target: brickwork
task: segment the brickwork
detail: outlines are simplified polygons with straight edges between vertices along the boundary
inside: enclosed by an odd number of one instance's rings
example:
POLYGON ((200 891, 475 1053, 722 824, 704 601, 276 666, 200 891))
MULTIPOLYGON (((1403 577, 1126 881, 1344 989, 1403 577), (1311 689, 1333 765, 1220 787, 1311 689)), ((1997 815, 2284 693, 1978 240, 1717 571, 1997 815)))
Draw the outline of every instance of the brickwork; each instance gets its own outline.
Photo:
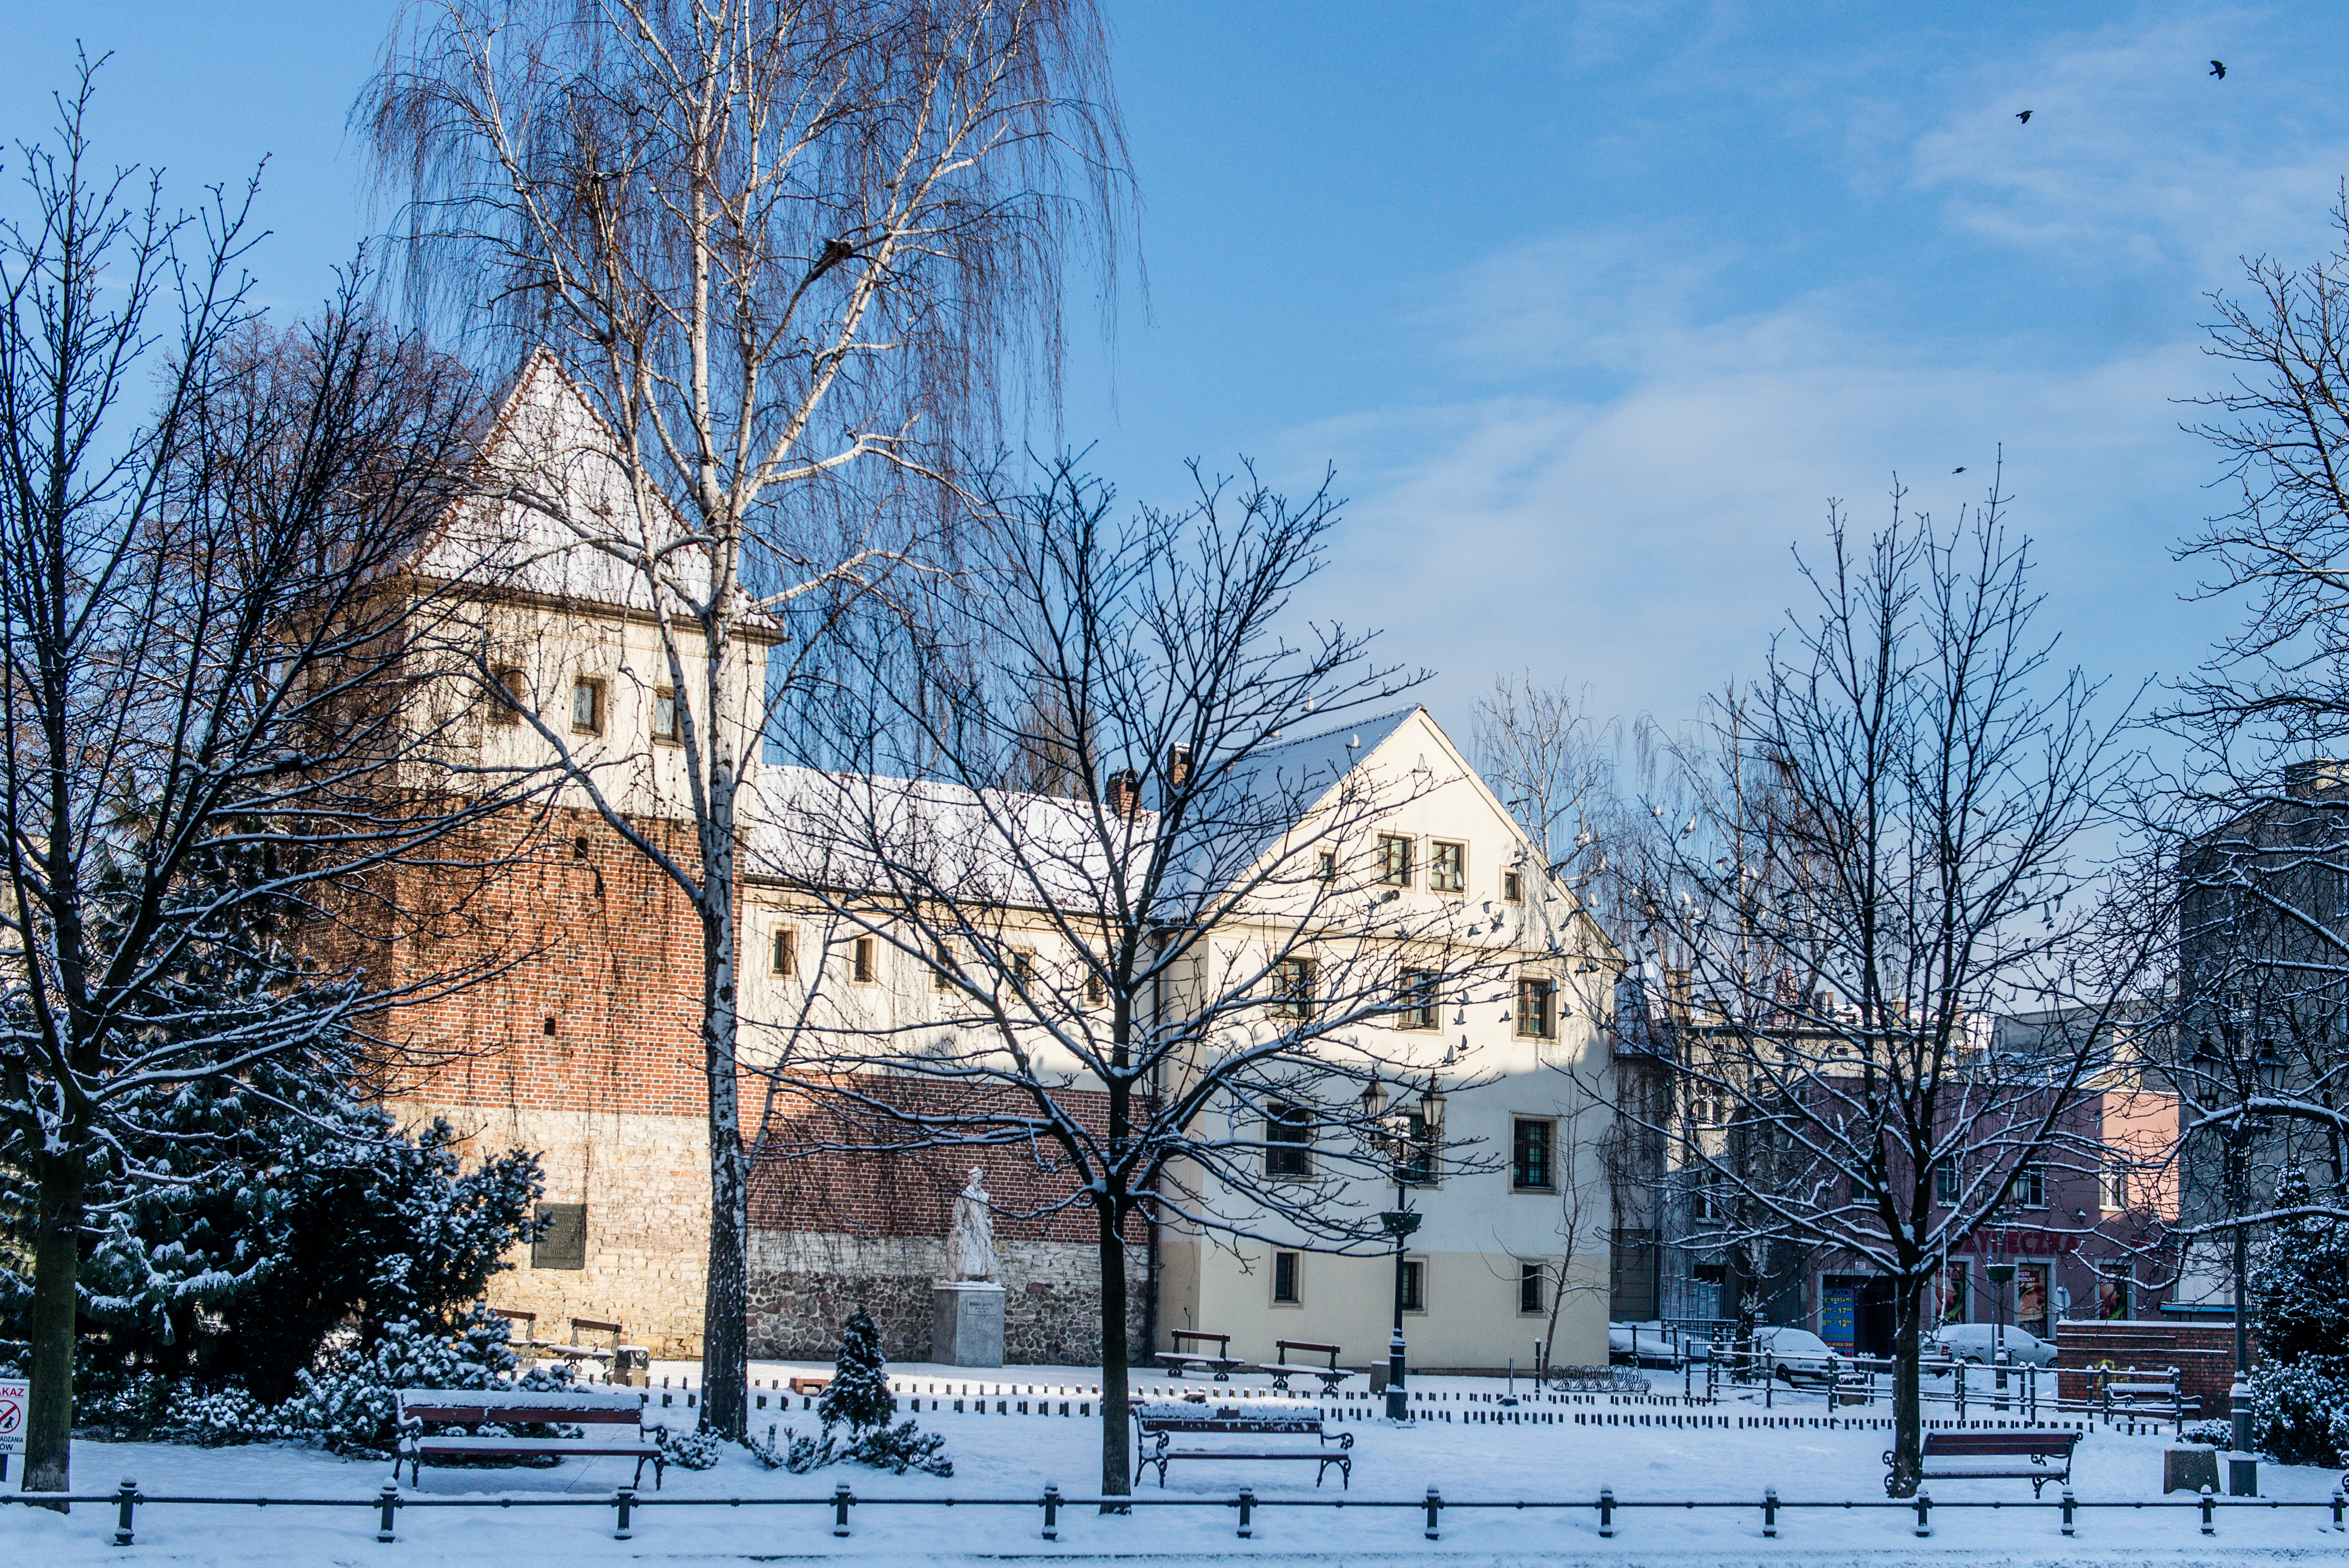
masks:
POLYGON ((2232 1325, 2158 1321, 2072 1322, 2061 1324, 2057 1334, 2059 1382, 2064 1398, 2086 1398, 2092 1386, 2091 1369, 2106 1365, 2148 1369, 2178 1367, 2185 1398, 2200 1400, 2196 1413, 2207 1418, 2231 1415, 2230 1394, 2234 1369, 2232 1325))

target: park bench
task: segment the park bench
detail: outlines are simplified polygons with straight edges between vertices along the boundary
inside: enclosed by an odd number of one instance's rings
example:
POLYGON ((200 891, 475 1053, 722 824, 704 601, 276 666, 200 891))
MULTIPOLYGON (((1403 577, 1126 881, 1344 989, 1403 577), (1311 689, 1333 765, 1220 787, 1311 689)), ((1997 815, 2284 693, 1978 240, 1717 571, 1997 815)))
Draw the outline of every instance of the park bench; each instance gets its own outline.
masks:
MULTIPOLYGON (((2052 1480, 2069 1483, 2073 1452, 2082 1434, 2076 1431, 2019 1431, 1934 1432, 1924 1435, 1920 1480, 2023 1479, 2033 1482, 2034 1500, 2044 1484, 2052 1480)), ((1895 1456, 1889 1450, 1882 1456, 1889 1472, 1895 1456)), ((1892 1491, 1895 1479, 1888 1473, 1887 1491, 1892 1491)))
POLYGON ((1330 1464, 1338 1466, 1350 1490, 1351 1431, 1329 1432, 1318 1412, 1197 1405, 1146 1406, 1136 1402, 1133 1408, 1139 1454, 1134 1478, 1138 1483, 1145 1469, 1156 1465, 1160 1486, 1165 1486, 1167 1464, 1176 1460, 1225 1461, 1314 1461, 1318 1488, 1330 1464))
POLYGON ((1180 1378, 1186 1369, 1212 1370, 1215 1382, 1229 1382, 1231 1371, 1243 1363, 1228 1355, 1230 1335, 1185 1330, 1173 1330, 1169 1335, 1174 1345, 1172 1350, 1159 1354, 1159 1358, 1170 1377, 1180 1378), (1217 1346, 1216 1354, 1209 1355, 1183 1351, 1185 1341, 1194 1345, 1213 1344, 1217 1346))
POLYGON ((2181 1425, 2186 1414, 2199 1409, 2199 1399, 2183 1396, 2181 1377, 2176 1367, 2158 1372, 2129 1368, 2099 1370, 2096 1390, 2106 1420, 2117 1416, 2149 1415, 2181 1425))
POLYGON ((630 1392, 601 1391, 536 1392, 508 1389, 406 1389, 398 1392, 399 1443, 396 1458, 410 1461, 412 1485, 420 1483, 420 1466, 426 1460, 540 1457, 621 1457, 636 1460, 636 1483, 640 1485, 643 1463, 655 1464, 657 1490, 662 1480, 666 1459, 653 1436, 642 1428, 645 1396, 630 1392), (540 1425, 608 1429, 603 1435, 532 1437, 426 1434, 426 1426, 540 1425))
POLYGON ((1290 1377, 1309 1377, 1319 1379, 1323 1395, 1334 1394, 1341 1383, 1358 1374, 1339 1367, 1336 1361, 1341 1347, 1333 1344, 1283 1340, 1275 1341, 1279 1359, 1273 1363, 1260 1364, 1259 1370, 1271 1375, 1273 1388, 1288 1392, 1290 1377), (1300 1363, 1292 1360, 1290 1352, 1303 1352, 1328 1356, 1327 1366, 1300 1363))

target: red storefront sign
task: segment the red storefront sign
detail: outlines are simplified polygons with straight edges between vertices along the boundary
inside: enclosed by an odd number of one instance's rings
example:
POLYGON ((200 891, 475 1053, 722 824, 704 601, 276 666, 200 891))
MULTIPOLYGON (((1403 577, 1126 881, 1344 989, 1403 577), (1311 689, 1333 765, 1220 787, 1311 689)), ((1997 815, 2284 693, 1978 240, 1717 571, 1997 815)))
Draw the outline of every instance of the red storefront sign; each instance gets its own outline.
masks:
POLYGON ((1999 1253, 2010 1255, 2040 1256, 2067 1253, 2078 1250, 2081 1239, 2078 1234, 2035 1229, 2004 1227, 1979 1231, 1966 1241, 1961 1250, 1977 1253, 1999 1253))

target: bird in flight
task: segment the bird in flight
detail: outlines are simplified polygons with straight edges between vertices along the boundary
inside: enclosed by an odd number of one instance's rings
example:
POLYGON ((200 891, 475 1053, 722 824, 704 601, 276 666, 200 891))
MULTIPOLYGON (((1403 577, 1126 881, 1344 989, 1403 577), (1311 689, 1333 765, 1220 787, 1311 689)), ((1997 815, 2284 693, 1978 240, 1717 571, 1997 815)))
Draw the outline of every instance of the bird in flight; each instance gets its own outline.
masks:
POLYGON ((1952 469, 1952 475, 1961 474, 1966 471, 1965 466, 1960 466, 1952 469))
POLYGON ((2015 118, 2023 124, 2027 124, 2033 111, 2029 108, 2017 113, 2015 118))
POLYGON ((2210 63, 2209 75, 2223 80, 2228 71, 2223 62, 2214 59, 2210 63))

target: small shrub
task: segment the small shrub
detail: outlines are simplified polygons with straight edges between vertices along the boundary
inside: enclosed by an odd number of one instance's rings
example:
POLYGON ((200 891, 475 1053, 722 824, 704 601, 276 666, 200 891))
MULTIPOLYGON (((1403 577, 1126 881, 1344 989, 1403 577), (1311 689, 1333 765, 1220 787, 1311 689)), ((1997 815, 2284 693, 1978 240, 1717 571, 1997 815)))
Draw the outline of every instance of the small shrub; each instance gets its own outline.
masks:
POLYGON ((2349 1461, 2349 1356, 2304 1356, 2296 1362, 2256 1367, 2250 1377, 2252 1448, 2282 1463, 2337 1467, 2349 1461))
POLYGON ((2180 1439, 2185 1443, 2214 1446, 2222 1449, 2230 1448, 2232 1440, 2232 1429, 2230 1421, 2213 1418, 2188 1424, 2183 1429, 2180 1439))
POLYGON ((655 1429, 655 1440, 668 1463, 688 1470, 708 1470, 718 1465, 722 1450, 722 1440, 717 1434, 696 1429, 680 1429, 663 1426, 655 1429))

